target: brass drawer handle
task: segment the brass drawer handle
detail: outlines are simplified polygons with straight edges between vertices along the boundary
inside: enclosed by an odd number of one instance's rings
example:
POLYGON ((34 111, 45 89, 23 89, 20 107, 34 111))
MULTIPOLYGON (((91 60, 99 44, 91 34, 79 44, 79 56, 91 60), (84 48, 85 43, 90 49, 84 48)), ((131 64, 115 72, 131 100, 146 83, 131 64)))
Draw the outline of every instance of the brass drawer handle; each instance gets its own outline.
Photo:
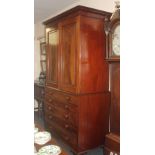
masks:
POLYGON ((49 99, 50 104, 53 100, 51 99, 49 99))
POLYGON ((69 109, 69 106, 67 105, 65 105, 65 109, 69 109))
POLYGON ((72 98, 68 96, 64 98, 66 98, 66 100, 70 101, 71 99, 72 98))
POLYGON ((50 111, 52 109, 50 105, 48 108, 50 111))
POLYGON ((69 126, 68 124, 65 124, 65 127, 66 129, 70 127, 69 126))
POLYGON ((49 119, 52 119, 54 117, 50 115, 49 114, 49 119))
POLYGON ((68 113, 67 115, 66 113, 65 118, 68 119, 69 117, 68 113))

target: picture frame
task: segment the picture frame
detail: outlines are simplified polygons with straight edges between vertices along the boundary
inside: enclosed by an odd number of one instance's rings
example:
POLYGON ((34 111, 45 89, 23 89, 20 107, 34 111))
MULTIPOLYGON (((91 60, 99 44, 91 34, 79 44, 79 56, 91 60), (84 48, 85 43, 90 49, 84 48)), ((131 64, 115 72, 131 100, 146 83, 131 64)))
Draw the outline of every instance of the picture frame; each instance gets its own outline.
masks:
POLYGON ((46 60, 41 60, 40 63, 41 67, 41 71, 44 72, 46 72, 46 60))
POLYGON ((42 55, 46 55, 46 42, 42 42, 41 44, 40 42, 40 54, 42 55))

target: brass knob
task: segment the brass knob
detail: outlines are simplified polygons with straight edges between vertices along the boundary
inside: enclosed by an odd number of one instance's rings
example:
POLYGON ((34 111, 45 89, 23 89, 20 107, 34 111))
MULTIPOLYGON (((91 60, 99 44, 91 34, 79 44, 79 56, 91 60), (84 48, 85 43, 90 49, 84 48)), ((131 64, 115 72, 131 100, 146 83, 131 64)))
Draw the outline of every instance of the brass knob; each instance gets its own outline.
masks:
POLYGON ((66 113, 65 118, 68 119, 69 117, 68 113, 67 115, 66 113))
POLYGON ((54 117, 50 115, 49 114, 49 119, 52 119, 54 117))
POLYGON ((52 99, 49 99, 49 102, 52 102, 52 99))
POLYGON ((67 105, 65 105, 65 109, 69 109, 69 106, 67 105))
POLYGON ((65 128, 68 128, 70 126, 67 124, 65 124, 65 128))
POLYGON ((66 98, 66 100, 70 101, 68 100, 72 99, 68 96, 66 98))
POLYGON ((50 105, 48 108, 50 111, 52 109, 50 105))

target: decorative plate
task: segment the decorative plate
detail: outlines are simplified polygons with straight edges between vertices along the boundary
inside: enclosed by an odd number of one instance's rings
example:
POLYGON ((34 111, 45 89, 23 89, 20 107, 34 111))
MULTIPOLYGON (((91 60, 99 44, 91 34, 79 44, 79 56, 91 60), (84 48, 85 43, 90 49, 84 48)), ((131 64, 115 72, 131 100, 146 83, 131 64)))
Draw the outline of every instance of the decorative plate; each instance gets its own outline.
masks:
POLYGON ((40 149, 39 148, 38 155, 59 155, 61 152, 61 150, 59 146, 53 145, 48 145, 46 146, 45 146, 40 149))
POLYGON ((35 135, 38 131, 38 128, 35 127, 34 129, 34 133, 35 135))
POLYGON ((34 145, 34 153, 37 153, 36 147, 34 145))
POLYGON ((51 134, 50 133, 46 131, 41 131, 43 132, 37 132, 34 136, 34 142, 37 144, 42 145, 46 143, 51 140, 51 134))

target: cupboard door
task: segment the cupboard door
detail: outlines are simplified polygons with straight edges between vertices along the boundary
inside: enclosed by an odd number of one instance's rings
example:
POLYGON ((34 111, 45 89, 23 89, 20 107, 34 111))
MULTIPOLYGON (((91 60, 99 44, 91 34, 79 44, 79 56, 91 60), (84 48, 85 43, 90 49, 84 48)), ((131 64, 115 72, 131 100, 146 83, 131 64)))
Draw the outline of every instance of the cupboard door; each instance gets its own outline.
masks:
POLYGON ((57 87, 58 85, 58 47, 59 39, 58 41, 59 37, 58 39, 59 32, 58 34, 58 29, 48 28, 46 30, 47 51, 47 72, 46 83, 48 86, 57 87))
POLYGON ((63 21, 60 25, 61 35, 60 41, 61 43, 61 72, 60 85, 61 89, 67 91, 71 92, 75 92, 76 90, 76 85, 77 81, 76 77, 77 71, 77 30, 78 32, 77 25, 77 21, 74 19, 70 20, 63 21))

